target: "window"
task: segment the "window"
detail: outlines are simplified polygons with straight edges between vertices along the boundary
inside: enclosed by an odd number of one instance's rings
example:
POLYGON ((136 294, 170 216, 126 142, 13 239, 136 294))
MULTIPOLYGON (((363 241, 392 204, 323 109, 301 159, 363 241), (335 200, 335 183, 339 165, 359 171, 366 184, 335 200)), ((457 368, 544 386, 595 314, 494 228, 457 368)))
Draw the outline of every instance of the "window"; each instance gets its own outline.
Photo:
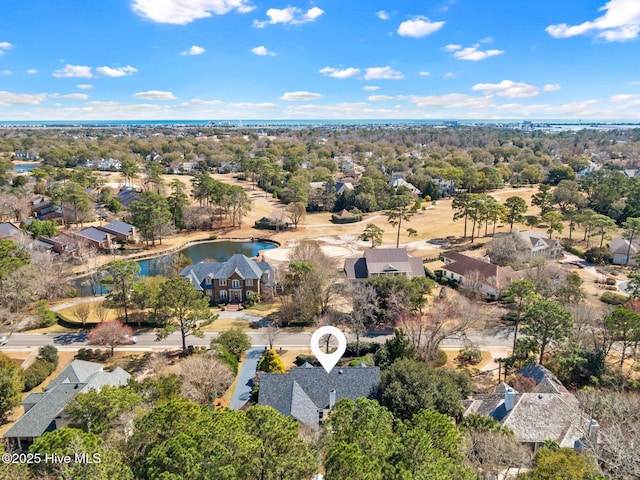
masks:
POLYGON ((220 293, 220 299, 227 299, 228 297, 228 292, 225 290, 221 290, 220 293))
POLYGON ((252 279, 248 279, 246 280, 245 281, 245 285, 248 286, 253 286, 253 281, 252 279))
POLYGON ((226 286, 227 284, 227 280, 225 279, 220 279, 219 281, 219 285, 222 286, 226 286))
POLYGON ((240 281, 236 279, 233 279, 232 282, 231 287, 234 288, 240 288, 240 281))

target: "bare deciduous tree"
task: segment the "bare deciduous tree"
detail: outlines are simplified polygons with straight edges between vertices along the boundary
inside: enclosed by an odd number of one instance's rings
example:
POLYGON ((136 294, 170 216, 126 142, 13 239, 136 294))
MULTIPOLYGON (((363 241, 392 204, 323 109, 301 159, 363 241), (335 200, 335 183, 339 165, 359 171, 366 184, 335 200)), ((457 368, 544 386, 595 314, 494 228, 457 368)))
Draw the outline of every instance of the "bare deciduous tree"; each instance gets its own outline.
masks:
POLYGON ((280 327, 277 322, 270 321, 265 329, 265 334, 267 338, 269 346, 269 349, 273 349, 273 345, 277 337, 282 333, 282 329, 280 327))
POLYGON ((608 478, 624 480, 634 478, 640 478, 640 450, 637 443, 640 438, 640 397, 634 393, 609 392, 593 390, 581 390, 577 395, 582 409, 592 418, 596 419, 599 425, 597 433, 585 425, 584 430, 587 446, 608 478))
POLYGON ((187 358, 180 365, 180 376, 183 381, 183 394, 190 400, 204 405, 210 404, 219 396, 223 395, 233 382, 233 375, 230 369, 216 358, 210 355, 196 355, 187 358))
POLYGON ((452 299, 440 299, 434 302, 425 314, 418 313, 414 314, 405 314, 401 316, 398 323, 406 334, 415 350, 422 359, 427 360, 434 358, 441 343, 447 339, 464 337, 465 333, 473 327, 478 317, 478 308, 476 303, 459 295, 452 299))
POLYGON ((108 320, 110 309, 106 306, 105 301, 101 301, 94 304, 94 311, 100 323, 105 323, 103 322, 109 321, 108 320))
POLYGON ((81 322, 83 326, 86 326, 86 323, 92 311, 92 304, 87 302, 82 302, 84 303, 79 303, 72 307, 71 312, 75 319, 81 322))
POLYGON ((351 300, 352 311, 348 314, 344 316, 344 322, 356 336, 356 356, 360 356, 360 338, 374 322, 378 311, 376 290, 371 286, 360 283, 355 283, 348 288, 346 293, 351 300))

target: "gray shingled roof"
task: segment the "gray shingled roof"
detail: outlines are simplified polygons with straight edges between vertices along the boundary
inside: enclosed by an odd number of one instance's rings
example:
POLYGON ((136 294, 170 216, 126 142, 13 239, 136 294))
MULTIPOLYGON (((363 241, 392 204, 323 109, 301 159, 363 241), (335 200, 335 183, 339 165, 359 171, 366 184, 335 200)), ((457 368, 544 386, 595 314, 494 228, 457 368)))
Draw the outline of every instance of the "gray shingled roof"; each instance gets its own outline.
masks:
POLYGON ((580 410, 578 400, 570 393, 566 389, 552 373, 540 365, 533 364, 521 369, 517 372, 536 381, 536 385, 531 393, 516 393, 513 409, 507 411, 504 404, 505 384, 498 385, 494 394, 478 395, 472 400, 463 402, 466 409, 464 414, 478 414, 492 417, 513 431, 519 441, 524 442, 539 443, 548 440, 555 440, 564 448, 573 448, 575 443, 583 437, 582 426, 588 420, 588 416, 580 410))
POLYGON ((304 423, 318 424, 319 412, 329 408, 329 390, 336 389, 336 401, 346 397, 353 400, 361 397, 374 398, 378 395, 380 380, 380 372, 378 367, 357 367, 333 368, 329 374, 321 367, 306 366, 291 369, 289 373, 283 374, 262 374, 260 379, 259 404, 264 405, 269 405, 285 415, 293 417, 304 423))
POLYGON ((55 429, 55 419, 60 416, 68 402, 78 393, 83 393, 91 389, 99 388, 105 385, 118 386, 125 385, 130 377, 129 373, 118 367, 112 372, 101 371, 104 365, 80 360, 75 360, 52 380, 43 392, 36 392, 29 395, 24 399, 23 404, 35 404, 4 434, 4 438, 32 438, 41 436, 46 432, 55 429))
POLYGON ((248 279, 261 280, 263 274, 267 273, 267 278, 264 284, 270 286, 275 284, 275 272, 273 267, 268 262, 256 261, 249 258, 241 254, 235 254, 225 262, 200 262, 195 265, 191 265, 186 267, 180 272, 180 276, 187 278, 197 289, 201 290, 205 277, 210 276, 215 279, 228 279, 236 272, 242 279, 248 279))
POLYGON ((425 276, 421 258, 409 256, 405 248, 378 248, 365 250, 363 256, 359 258, 346 258, 344 268, 348 278, 353 279, 365 279, 372 275, 381 274, 407 274, 411 276, 425 276))
POLYGON ((20 229, 10 222, 4 222, 0 224, 0 239, 3 238, 14 237, 19 235, 22 233, 20 229))
POLYGON ((102 243, 107 241, 107 239, 111 239, 114 237, 111 234, 94 227, 89 227, 78 232, 79 236, 90 239, 94 241, 102 243))
POLYGON ((99 228, 110 233, 117 233, 125 235, 131 235, 133 232, 134 226, 125 222, 119 221, 114 221, 110 223, 100 227, 99 228))

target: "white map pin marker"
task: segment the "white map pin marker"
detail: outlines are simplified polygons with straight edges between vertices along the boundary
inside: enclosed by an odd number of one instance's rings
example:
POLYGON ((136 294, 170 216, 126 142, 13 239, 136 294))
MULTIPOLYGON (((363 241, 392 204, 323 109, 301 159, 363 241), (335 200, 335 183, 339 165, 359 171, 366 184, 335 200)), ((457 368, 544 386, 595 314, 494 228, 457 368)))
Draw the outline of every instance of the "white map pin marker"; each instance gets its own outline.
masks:
POLYGON ((316 330, 311 337, 311 349, 316 358, 321 364, 327 373, 331 373, 330 372, 340 359, 346 350, 347 344, 347 340, 343 332, 334 326, 323 326, 316 330), (322 351, 319 345, 319 341, 323 335, 332 335, 338 340, 338 348, 332 353, 328 354, 322 351))

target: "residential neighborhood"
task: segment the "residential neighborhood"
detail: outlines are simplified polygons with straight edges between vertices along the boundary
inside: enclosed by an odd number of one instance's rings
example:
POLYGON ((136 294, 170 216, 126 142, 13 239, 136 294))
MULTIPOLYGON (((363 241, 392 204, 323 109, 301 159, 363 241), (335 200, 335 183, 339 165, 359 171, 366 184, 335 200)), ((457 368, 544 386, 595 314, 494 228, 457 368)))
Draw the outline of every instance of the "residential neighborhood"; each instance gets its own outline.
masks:
MULTIPOLYGON (((101 169, 98 158, 78 158, 75 166, 62 166, 38 147, 39 167, 24 173, 8 173, 0 195, 0 372, 5 396, 0 433, 5 453, 44 453, 53 443, 111 460, 127 478, 150 478, 169 469, 182 478, 222 478, 226 468, 239 478, 432 478, 436 467, 448 471, 447 478, 535 478, 543 459, 610 478, 635 478, 635 463, 616 462, 621 456, 636 458, 629 435, 637 419, 626 414, 637 403, 638 292, 636 179, 613 169, 594 169, 583 176, 554 156, 558 148, 550 143, 536 173, 512 167, 511 157, 526 147, 501 144, 454 175, 440 162, 459 162, 445 148, 416 142, 395 160, 383 148, 396 142, 394 130, 368 130, 380 138, 361 152, 348 147, 357 130, 334 130, 341 154, 304 154, 297 129, 257 136, 212 128, 206 135, 188 130, 131 130, 104 142, 114 148, 127 138, 149 144, 150 153, 120 160, 120 168, 101 169), (237 161, 184 155, 190 148, 217 150, 228 143, 244 142, 247 154, 237 161), (344 352, 333 334, 311 344, 313 334, 320 326, 334 326, 347 337, 344 352), (608 211, 618 181, 627 182, 623 207, 608 211), (182 461, 169 467, 174 437, 184 439, 182 461), (275 461, 266 465, 251 463, 258 450, 275 461), (180 143, 182 154, 172 156, 167 142, 180 143), (328 370, 315 352, 334 358, 328 370)), ((454 138, 511 138, 514 131, 497 127, 447 127, 454 138)), ((95 142, 90 128, 71 137, 53 132, 50 140, 95 142)), ((15 467, 16 475, 41 475, 25 465, 15 467)), ((445 146, 451 139, 442 128, 432 130, 445 146)), ((517 131, 523 141, 532 141, 534 128, 517 131)), ((482 156, 470 146, 455 154, 482 156)), ((604 151, 590 161, 601 166, 604 151)), ((595 132, 588 151, 598 149, 595 132)), ((328 148, 318 134, 316 148, 328 148)))

